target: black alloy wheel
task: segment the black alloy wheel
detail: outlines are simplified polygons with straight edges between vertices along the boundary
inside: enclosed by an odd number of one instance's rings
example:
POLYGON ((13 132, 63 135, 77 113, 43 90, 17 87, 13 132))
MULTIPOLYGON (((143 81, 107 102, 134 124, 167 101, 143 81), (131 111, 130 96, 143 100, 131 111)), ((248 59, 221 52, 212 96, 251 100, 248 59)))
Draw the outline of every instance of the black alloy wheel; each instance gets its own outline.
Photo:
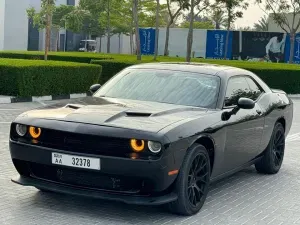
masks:
POLYGON ((268 146, 265 151, 261 160, 255 164, 256 169, 259 173, 270 174, 276 174, 280 169, 283 161, 285 148, 285 132, 284 128, 282 124, 277 122, 274 127, 274 129, 269 143, 268 146))
POLYGON ((285 144, 285 139, 284 134, 281 130, 277 130, 275 136, 273 144, 273 157, 274 163, 276 167, 280 166, 283 160, 285 144))
POLYGON ((187 185, 188 197, 191 205, 195 207, 196 207, 200 204, 202 199, 205 194, 205 189, 207 185, 209 182, 209 166, 205 156, 201 154, 198 154, 193 161, 192 165, 189 172, 187 185))
POLYGON ((168 204, 170 211, 174 213, 182 215, 189 216, 193 215, 199 212, 203 205, 206 199, 209 190, 210 176, 211 170, 210 159, 207 151, 205 147, 199 144, 193 144, 187 151, 177 178, 175 182, 174 191, 177 194, 178 198, 177 200, 168 204))

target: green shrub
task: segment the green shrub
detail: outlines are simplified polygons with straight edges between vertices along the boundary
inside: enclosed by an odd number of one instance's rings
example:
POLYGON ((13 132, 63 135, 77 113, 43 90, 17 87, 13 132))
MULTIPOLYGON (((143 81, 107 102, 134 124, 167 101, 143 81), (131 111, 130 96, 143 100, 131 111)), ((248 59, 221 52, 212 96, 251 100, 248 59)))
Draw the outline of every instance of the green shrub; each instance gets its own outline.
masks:
MULTIPOLYGON (((255 62, 235 61, 221 60, 210 60, 198 59, 194 61, 214 64, 224 65, 236 67, 248 70, 256 74, 263 80, 272 88, 280 89, 285 91, 289 94, 300 93, 300 65, 280 64, 267 63, 255 62)), ((102 85, 103 84, 118 72, 127 67, 141 62, 134 60, 126 58, 121 60, 92 60, 91 63, 101 65, 103 69, 102 75, 100 80, 102 85)), ((151 60, 143 58, 142 63, 152 62, 151 60)), ((169 62, 173 62, 175 58, 170 58, 169 62)), ((158 60, 164 59, 167 57, 159 57, 158 60)))
POLYGON ((23 96, 34 96, 55 95, 59 95, 75 93, 86 93, 91 85, 97 83, 100 77, 102 69, 100 65, 93 65, 80 63, 45 61, 24 60, 10 59, 0 59, 0 95, 23 96))
MULTIPOLYGON (((48 56, 48 60, 61 61, 72 62, 85 63, 89 63, 93 59, 113 59, 111 56, 94 53, 74 52, 50 52, 48 56)), ((37 60, 44 60, 44 52, 33 51, 33 52, 29 51, 13 52, 15 51, 9 52, 3 51, 1 52, 0 53, 0 58, 22 59, 37 60)))
MULTIPOLYGON (((281 89, 291 94, 296 93, 300 93, 300 66, 298 65, 280 64, 256 62, 235 61, 223 60, 216 60, 196 59, 196 58, 191 61, 197 62, 217 64, 237 67, 249 70, 255 73, 259 76, 272 88, 276 88, 281 89)), ((103 66, 103 72, 100 78, 99 82, 103 84, 118 72, 127 67, 141 62, 144 63, 153 62, 153 56, 142 56, 142 61, 138 62, 135 55, 113 54, 85 53, 81 52, 49 52, 49 60, 66 61, 71 61, 76 62, 97 64, 103 66)), ((20 52, 0 52, 0 57, 11 58, 38 59, 43 59, 43 52, 29 52, 24 51, 20 52)), ((168 57, 161 56, 157 57, 157 62, 184 62, 186 59, 179 57, 168 57)))

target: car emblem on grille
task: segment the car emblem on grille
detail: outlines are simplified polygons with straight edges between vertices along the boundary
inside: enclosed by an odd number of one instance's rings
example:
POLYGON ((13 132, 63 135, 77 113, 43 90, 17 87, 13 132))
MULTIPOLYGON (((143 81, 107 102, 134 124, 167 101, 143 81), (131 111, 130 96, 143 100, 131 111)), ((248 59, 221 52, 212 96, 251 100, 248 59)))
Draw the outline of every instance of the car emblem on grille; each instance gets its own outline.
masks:
POLYGON ((120 179, 114 178, 111 177, 112 185, 112 187, 113 189, 120 188, 120 179))
POLYGON ((57 169, 57 178, 60 180, 62 180, 63 176, 62 178, 63 174, 63 171, 61 169, 57 169))

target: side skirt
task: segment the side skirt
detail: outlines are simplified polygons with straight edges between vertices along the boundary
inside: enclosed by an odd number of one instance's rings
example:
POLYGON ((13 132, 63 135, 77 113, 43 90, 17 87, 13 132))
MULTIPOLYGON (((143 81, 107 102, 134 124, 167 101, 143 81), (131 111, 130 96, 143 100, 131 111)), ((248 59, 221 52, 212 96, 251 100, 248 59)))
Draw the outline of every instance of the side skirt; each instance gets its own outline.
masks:
POLYGON ((210 182, 212 183, 217 181, 234 174, 240 171, 245 168, 249 167, 259 161, 262 157, 263 156, 260 156, 246 163, 241 166, 229 171, 219 175, 213 178, 212 178, 210 182))

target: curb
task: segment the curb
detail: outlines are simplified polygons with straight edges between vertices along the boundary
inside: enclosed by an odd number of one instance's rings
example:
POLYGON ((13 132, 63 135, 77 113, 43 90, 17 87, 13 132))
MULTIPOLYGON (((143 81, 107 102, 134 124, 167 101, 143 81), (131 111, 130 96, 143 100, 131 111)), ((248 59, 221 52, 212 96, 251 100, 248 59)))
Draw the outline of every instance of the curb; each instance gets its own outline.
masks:
POLYGON ((58 95, 41 96, 23 97, 16 97, 6 96, 0 97, 0 104, 6 104, 22 102, 33 102, 48 101, 55 100, 72 99, 81 98, 90 95, 89 93, 76 93, 76 94, 58 95))

